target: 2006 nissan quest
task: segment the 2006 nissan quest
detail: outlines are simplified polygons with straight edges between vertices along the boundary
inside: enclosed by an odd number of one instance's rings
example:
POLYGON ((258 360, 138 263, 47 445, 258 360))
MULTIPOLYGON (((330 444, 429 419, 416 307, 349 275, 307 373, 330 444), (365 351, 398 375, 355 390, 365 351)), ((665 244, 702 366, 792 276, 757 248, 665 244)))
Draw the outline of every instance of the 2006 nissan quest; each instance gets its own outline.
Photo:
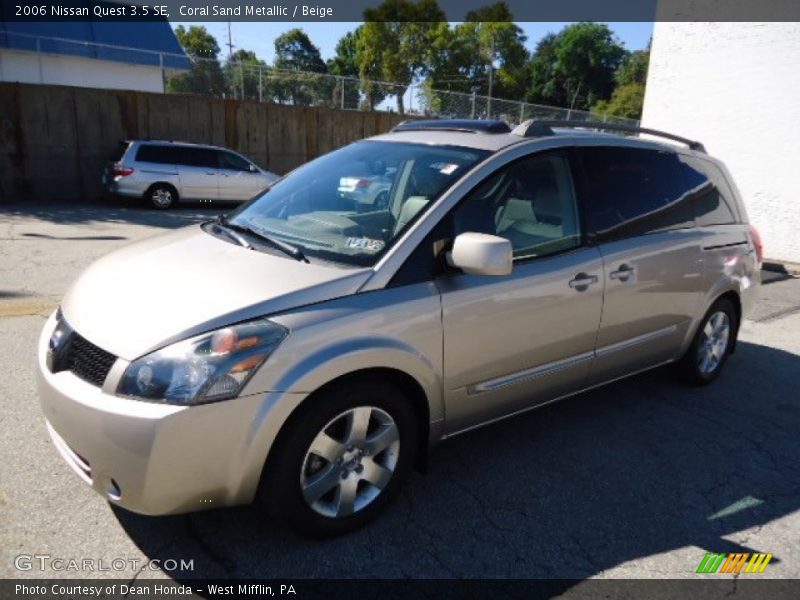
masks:
POLYGON ((674 361, 688 381, 700 384, 715 380, 735 346, 738 326, 756 296, 763 247, 726 169, 696 142, 650 130, 648 139, 600 133, 610 125, 531 121, 512 130, 500 121, 417 121, 400 124, 392 132, 352 144, 304 165, 228 216, 141 241, 100 259, 81 275, 44 327, 38 351, 39 389, 47 427, 57 449, 79 476, 113 503, 136 512, 161 515, 257 501, 303 534, 326 537, 347 532, 375 518, 394 497, 413 466, 425 462, 429 448, 444 438, 647 369, 674 361), (364 204, 341 190, 354 178, 389 180, 387 202, 364 204), (687 144, 689 148, 650 141, 657 135, 687 144))

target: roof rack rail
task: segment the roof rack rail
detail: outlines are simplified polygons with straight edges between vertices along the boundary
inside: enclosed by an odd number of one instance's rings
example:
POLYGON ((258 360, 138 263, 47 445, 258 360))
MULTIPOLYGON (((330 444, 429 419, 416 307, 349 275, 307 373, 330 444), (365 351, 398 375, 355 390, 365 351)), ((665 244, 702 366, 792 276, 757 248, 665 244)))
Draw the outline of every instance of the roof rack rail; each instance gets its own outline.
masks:
POLYGON ((492 134, 507 133, 511 132, 511 128, 505 121, 497 120, 469 119, 431 119, 429 120, 407 120, 400 123, 391 130, 392 132, 409 131, 452 131, 472 133, 492 134))
POLYGON ((700 142, 665 132, 653 129, 628 125, 608 123, 600 121, 583 121, 549 120, 532 119, 524 122, 512 130, 512 134, 522 137, 528 137, 554 135, 552 127, 571 128, 581 128, 634 133, 642 133, 675 141, 686 145, 691 149, 699 152, 706 153, 704 145, 700 142))

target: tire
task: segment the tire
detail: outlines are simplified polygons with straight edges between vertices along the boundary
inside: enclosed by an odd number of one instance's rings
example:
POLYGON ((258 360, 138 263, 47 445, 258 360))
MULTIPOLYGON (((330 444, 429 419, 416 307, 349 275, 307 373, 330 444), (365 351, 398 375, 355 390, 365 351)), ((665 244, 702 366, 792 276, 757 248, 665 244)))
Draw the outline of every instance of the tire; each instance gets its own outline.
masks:
POLYGON ((718 377, 734 346, 739 326, 736 308, 728 298, 720 298, 710 308, 701 322, 689 348, 678 364, 679 373, 686 382, 693 385, 705 385, 710 383, 718 377))
POLYGON ((325 390, 296 411, 284 427, 270 454, 259 488, 258 499, 262 506, 301 535, 314 538, 326 538, 342 535, 362 527, 377 517, 398 494, 414 463, 418 434, 417 421, 410 402, 398 388, 376 380, 354 380, 325 390), (362 437, 363 423, 367 424, 366 435, 362 437))
POLYGON ((152 185, 145 194, 145 198, 151 207, 161 210, 165 210, 171 208, 177 202, 178 198, 177 192, 173 186, 161 183, 152 185))
POLYGON ((376 195, 374 203, 374 209, 378 210, 382 210, 388 208, 389 200, 389 192, 386 190, 382 190, 376 195))

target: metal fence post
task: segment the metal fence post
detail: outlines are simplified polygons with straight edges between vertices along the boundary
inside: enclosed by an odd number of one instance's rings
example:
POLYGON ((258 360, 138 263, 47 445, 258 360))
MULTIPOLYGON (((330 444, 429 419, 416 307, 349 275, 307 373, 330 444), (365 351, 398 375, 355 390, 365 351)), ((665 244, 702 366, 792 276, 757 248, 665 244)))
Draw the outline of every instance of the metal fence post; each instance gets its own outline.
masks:
POLYGON ((476 95, 475 91, 474 90, 471 95, 471 118, 475 118, 476 95))
POLYGON ((340 105, 341 109, 345 109, 345 91, 346 79, 343 75, 340 79, 341 90, 340 93, 340 105))
POLYGON ((42 59, 41 42, 41 38, 37 36, 36 41, 36 47, 38 67, 39 74, 40 84, 44 84, 43 69, 42 59))
POLYGON ((520 105, 520 112, 519 119, 520 125, 524 120, 524 102, 521 102, 520 105))
POLYGON ((259 95, 259 102, 263 102, 263 65, 259 65, 259 80, 258 85, 259 91, 258 89, 259 95))
POLYGON ((167 89, 167 79, 164 66, 164 58, 163 53, 159 53, 159 65, 162 78, 162 93, 165 93, 167 89))

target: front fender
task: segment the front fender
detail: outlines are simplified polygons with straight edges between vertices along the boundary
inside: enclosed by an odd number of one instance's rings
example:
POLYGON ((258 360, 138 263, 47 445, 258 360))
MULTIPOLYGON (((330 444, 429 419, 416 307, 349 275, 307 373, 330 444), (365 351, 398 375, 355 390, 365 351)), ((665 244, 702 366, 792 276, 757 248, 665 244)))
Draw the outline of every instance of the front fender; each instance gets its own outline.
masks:
POLYGON ((263 464, 280 429, 295 409, 312 393, 334 380, 356 372, 377 368, 394 370, 412 378, 426 395, 431 426, 429 441, 437 441, 445 414, 443 398, 442 363, 443 342, 439 293, 431 283, 424 283, 347 296, 269 317, 291 331, 286 339, 246 385, 242 395, 258 394, 262 399, 254 415, 241 449, 247 473, 235 475, 243 482, 238 498, 246 500, 255 491, 263 464))
MULTIPOLYGON (((331 344, 312 353, 295 363, 275 381, 275 387, 287 392, 267 392, 254 415, 245 437, 241 442, 242 459, 237 463, 243 466, 243 471, 232 474, 231 488, 235 490, 233 503, 246 503, 252 501, 256 492, 263 467, 282 426, 290 416, 313 391, 338 378, 364 369, 387 368, 401 371, 415 379, 425 392, 428 402, 431 423, 441 422, 444 417, 441 378, 431 360, 401 341, 382 337, 362 337, 331 344)), ((434 427, 432 433, 439 430, 434 427)))
MULTIPOLYGON (((310 393, 336 378, 358 371, 375 368, 388 368, 400 371, 414 378, 424 390, 430 401, 432 397, 441 396, 441 378, 436 366, 431 359, 410 345, 400 340, 379 336, 365 336, 333 343, 313 352, 294 364, 275 381, 275 389, 304 393, 310 393)), ((441 419, 441 408, 436 406, 435 401, 431 407, 431 420, 441 419)))

